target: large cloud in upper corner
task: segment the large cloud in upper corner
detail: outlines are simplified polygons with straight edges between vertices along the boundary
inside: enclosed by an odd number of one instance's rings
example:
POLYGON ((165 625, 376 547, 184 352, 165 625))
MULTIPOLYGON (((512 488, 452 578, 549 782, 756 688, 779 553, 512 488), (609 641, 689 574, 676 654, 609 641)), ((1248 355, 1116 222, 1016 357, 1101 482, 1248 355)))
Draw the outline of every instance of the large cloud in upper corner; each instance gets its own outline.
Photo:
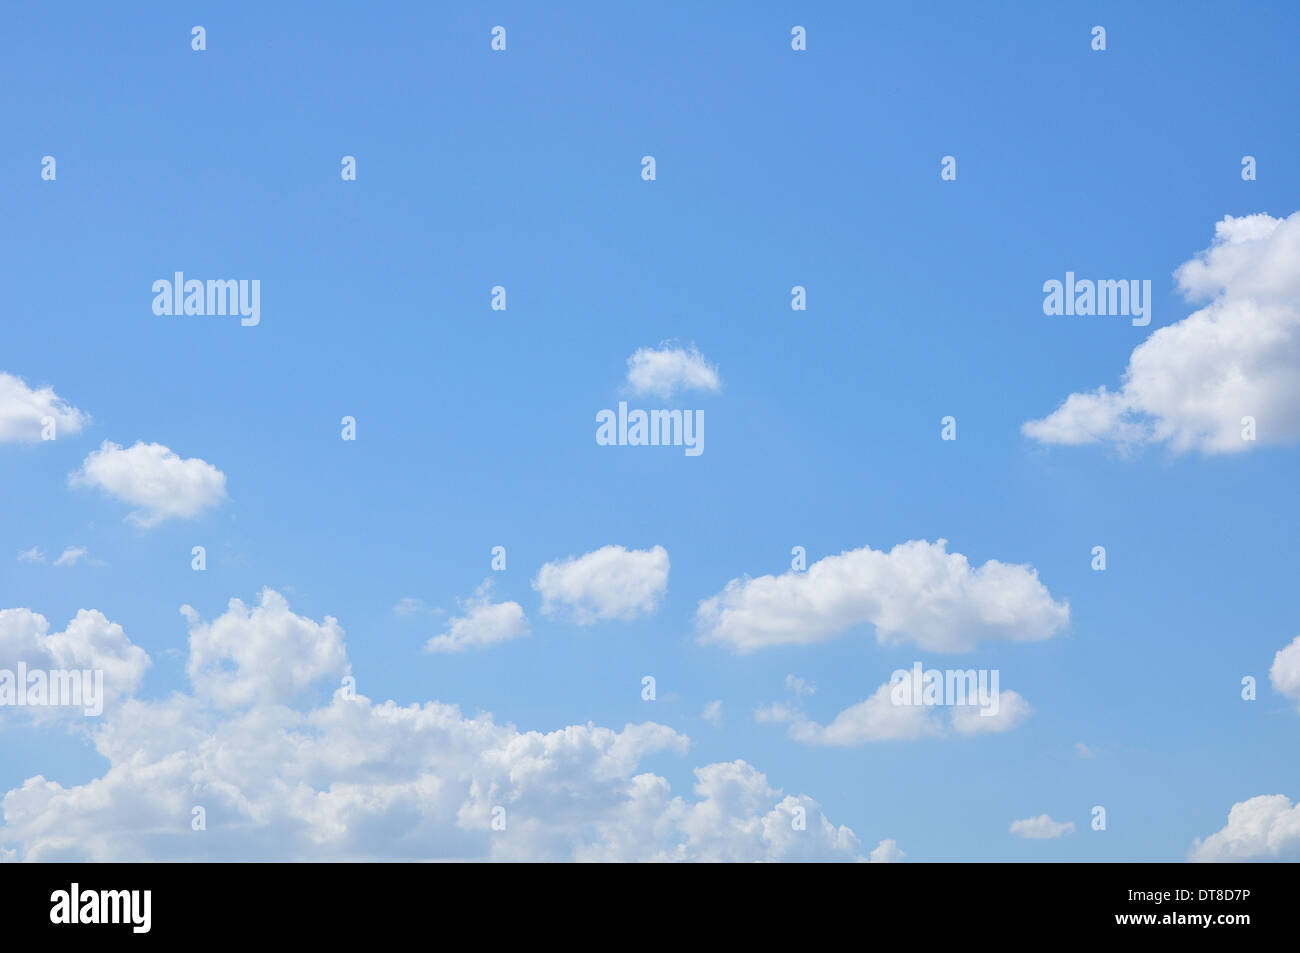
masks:
POLYGON ((52 418, 55 425, 55 437, 78 434, 90 420, 89 415, 70 405, 49 387, 33 390, 20 378, 11 374, 0 372, 0 442, 37 442, 42 440, 43 418, 52 418))
POLYGON ((542 612, 550 616, 565 609, 579 626, 612 619, 628 620, 654 611, 666 589, 670 565, 667 551, 660 545, 648 550, 629 550, 619 545, 608 545, 582 556, 544 564, 533 581, 533 587, 543 597, 542 612))
POLYGON ((702 642, 720 643, 740 654, 773 646, 807 644, 829 640, 856 626, 871 622, 881 643, 911 643, 930 652, 970 651, 982 640, 1031 641, 1045 640, 1069 625, 1069 603, 1055 601, 1032 567, 989 560, 976 570, 963 554, 946 552, 946 539, 931 543, 920 539, 903 543, 886 552, 865 547, 821 559, 804 571, 733 580, 720 593, 701 602, 696 615, 702 642))
POLYGON ((640 348, 628 360, 627 385, 634 394, 669 398, 678 391, 693 390, 716 392, 721 386, 716 367, 710 365, 694 346, 689 349, 664 345, 658 349, 640 348))
POLYGON ((1229 813, 1227 826, 1204 839, 1197 839, 1189 853, 1189 860, 1197 862, 1278 861, 1300 861, 1300 802, 1293 807, 1289 798, 1282 794, 1257 796, 1234 804, 1229 813))
POLYGON ((1266 443, 1288 443, 1300 439, 1300 211, 1283 220, 1259 214, 1219 221, 1212 246, 1175 270, 1178 287, 1189 300, 1209 300, 1208 304, 1183 320, 1155 331, 1132 352, 1120 389, 1073 393, 1049 416, 1023 424, 1022 433, 1042 443, 1072 445, 1106 442, 1126 446, 1165 442, 1174 452, 1233 453, 1266 443), (1243 440, 1243 417, 1255 418, 1256 440, 1243 440))
POLYGON ((227 498, 225 474, 210 463, 198 458, 183 459, 164 445, 139 442, 127 449, 105 440, 99 450, 91 452, 85 459, 80 469, 69 476, 69 485, 97 487, 112 496, 138 507, 128 518, 142 527, 150 527, 171 518, 192 518, 209 508, 217 506, 227 498))

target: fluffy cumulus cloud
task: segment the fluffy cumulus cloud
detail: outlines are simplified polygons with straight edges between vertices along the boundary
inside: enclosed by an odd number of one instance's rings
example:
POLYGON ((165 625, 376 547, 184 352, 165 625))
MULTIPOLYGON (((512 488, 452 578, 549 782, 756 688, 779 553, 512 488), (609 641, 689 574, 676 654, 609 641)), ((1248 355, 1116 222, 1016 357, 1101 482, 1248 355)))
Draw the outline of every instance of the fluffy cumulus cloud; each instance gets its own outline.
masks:
POLYGON ((1055 601, 1032 567, 989 561, 974 569, 964 555, 946 551, 946 539, 932 543, 920 540, 903 543, 886 552, 865 547, 821 559, 805 571, 732 580, 722 592, 701 602, 696 616, 702 642, 721 644, 741 654, 774 646, 814 643, 829 640, 856 626, 870 622, 882 644, 911 643, 925 650, 940 652, 968 651, 984 640, 1035 641, 1049 638, 1069 625, 1069 603, 1055 601))
POLYGON ((463 615, 449 618, 443 633, 430 639, 426 644, 426 650, 435 653, 452 653, 474 648, 483 648, 530 635, 529 625, 523 609, 516 601, 492 603, 489 595, 490 583, 485 582, 476 592, 474 597, 467 601, 463 615))
POLYGON ((1010 833, 1014 836, 1026 839, 1055 839, 1075 832, 1076 826, 1073 821, 1059 822, 1052 819, 1047 813, 1038 816, 1014 821, 1010 825, 1010 833))
POLYGON ((884 839, 869 853, 869 863, 895 863, 902 862, 906 856, 905 852, 901 850, 894 839, 884 839))
POLYGON ((1119 390, 1099 389, 1070 395, 1050 416, 1023 424, 1024 435, 1043 443, 1075 445, 1104 442, 1126 446, 1163 442, 1175 452, 1233 453, 1267 443, 1289 443, 1300 439, 1300 214, 1281 219, 1260 214, 1237 218, 1229 216, 1217 224, 1213 245, 1175 271, 1178 287, 1189 300, 1208 302, 1185 319, 1154 332, 1132 352, 1119 390), (1243 439, 1243 421, 1248 416, 1255 421, 1256 439, 1243 439))
POLYGON ((712 764, 695 770, 694 801, 671 797, 666 781, 651 775, 639 775, 635 792, 618 811, 617 836, 606 843, 577 851, 580 860, 641 859, 659 861, 679 860, 748 862, 780 861, 860 860, 861 843, 849 828, 832 824, 823 814, 817 802, 805 796, 785 795, 770 786, 763 774, 742 760, 712 764))
POLYGON ((657 349, 640 348, 628 359, 627 386, 635 394, 668 398, 680 391, 692 390, 717 392, 721 386, 716 367, 710 365, 694 346, 688 349, 666 345, 657 349))
POLYGON ((1189 860, 1203 862, 1275 861, 1300 861, 1300 802, 1293 806, 1287 795, 1260 795, 1234 804, 1229 813, 1227 825, 1207 838, 1196 840, 1189 856, 1189 860))
POLYGON ((924 738, 959 737, 1005 732, 1019 725, 1031 713, 1028 703, 1015 691, 1002 690, 981 699, 973 695, 957 704, 925 704, 923 691, 913 692, 914 676, 910 673, 905 673, 878 688, 870 697, 843 710, 829 724, 823 725, 811 720, 795 706, 778 703, 759 708, 754 715, 759 722, 786 725, 789 736, 800 743, 817 746, 855 747, 873 742, 914 740, 924 738))
MULTIPOLYGON (((210 625, 191 619, 190 664, 194 692, 152 701, 130 699, 103 719, 92 738, 108 765, 100 777, 73 786, 36 775, 3 795, 0 851, 12 859, 41 860, 470 858, 608 860, 862 860, 862 846, 852 830, 829 822, 813 798, 783 793, 744 760, 697 768, 692 796, 673 795, 667 780, 639 767, 648 756, 687 753, 690 739, 666 726, 648 723, 613 729, 587 723, 548 732, 520 730, 481 714, 466 718, 455 705, 375 702, 335 680, 348 666, 337 621, 316 622, 293 614, 279 595, 266 589, 254 610, 233 599, 230 610, 210 625), (327 701, 300 709, 283 704, 310 680, 337 688, 327 701)), ((870 854, 892 857, 897 847, 885 841, 870 854)))
POLYGON ((337 620, 327 616, 322 624, 293 613, 282 595, 268 588, 261 591, 257 607, 247 607, 239 598, 230 599, 226 612, 211 622, 203 622, 196 611, 187 604, 180 609, 189 627, 189 658, 186 673, 200 694, 222 707, 229 708, 260 704, 291 703, 324 678, 338 679, 349 670, 342 629, 337 620))
POLYGON ((608 620, 628 620, 654 611, 666 589, 669 571, 668 552, 660 545, 648 550, 629 550, 621 546, 609 545, 579 557, 544 564, 531 585, 543 596, 542 613, 549 615, 567 612, 578 624, 585 625, 608 620))
POLYGON ((46 427, 42 420, 52 419, 55 438, 78 434, 90 421, 90 416, 61 399, 51 387, 32 389, 20 378, 11 374, 0 372, 0 442, 40 442, 46 427))
POLYGON ((1272 686, 1274 690, 1300 705, 1300 635, 1276 654, 1269 672, 1272 686))
MULTIPOLYGON (((112 622, 97 610, 81 610, 62 632, 49 633, 50 625, 44 616, 26 608, 0 609, 0 670, 16 672, 21 661, 29 671, 98 671, 103 673, 103 701, 109 706, 131 694, 137 689, 151 661, 145 650, 131 642, 120 625, 112 622)), ((36 709, 29 709, 30 713, 40 714, 36 709)))
POLYGON ((213 465, 197 458, 183 459, 163 445, 138 442, 128 449, 106 440, 98 450, 90 453, 84 460, 81 468, 69 476, 69 485, 96 487, 112 496, 137 507, 128 517, 142 527, 150 527, 172 518, 192 518, 226 500, 226 475, 213 465))

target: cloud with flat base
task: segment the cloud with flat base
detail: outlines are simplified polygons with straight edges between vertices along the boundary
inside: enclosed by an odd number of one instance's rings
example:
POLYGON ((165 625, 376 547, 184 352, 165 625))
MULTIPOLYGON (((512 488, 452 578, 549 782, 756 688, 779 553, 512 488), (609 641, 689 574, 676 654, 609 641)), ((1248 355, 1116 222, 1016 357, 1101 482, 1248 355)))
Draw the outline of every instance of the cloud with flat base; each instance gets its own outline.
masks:
POLYGON ((700 642, 721 645, 741 654, 779 646, 815 644, 833 639, 857 626, 871 623, 881 644, 910 644, 935 652, 967 652, 983 641, 1029 642, 1049 639, 1069 623, 1069 603, 1055 601, 1032 567, 991 560, 975 569, 963 554, 947 552, 945 539, 935 541, 913 540, 885 552, 866 547, 823 558, 805 571, 732 580, 721 592, 700 602, 696 615, 700 642))
POLYGON ((127 518, 139 526, 149 528, 173 518, 193 518, 227 500, 226 475, 210 463, 197 458, 183 459, 164 445, 139 442, 128 448, 105 440, 99 449, 86 457, 80 469, 69 476, 69 486, 98 488, 110 496, 137 507, 127 518))
POLYGON ((659 349, 639 348, 627 361, 628 368, 626 386, 635 395, 651 395, 667 399, 682 391, 699 391, 715 393, 721 389, 721 382, 716 367, 708 363, 704 357, 693 345, 688 349, 664 343, 659 349))
POLYGON ((584 555, 544 564, 531 584, 543 599, 541 610, 544 615, 566 615, 579 625, 589 625, 608 620, 626 621, 655 612, 666 589, 670 565, 667 551, 660 545, 648 550, 630 550, 618 545, 608 545, 584 555))
POLYGON ((1047 813, 1034 817, 1013 821, 1010 826, 1010 833, 1018 838, 1037 840, 1056 839, 1075 832, 1077 827, 1073 821, 1059 822, 1052 819, 1047 813))
POLYGON ((1283 794, 1257 796, 1234 804, 1230 810, 1225 827, 1203 839, 1197 838, 1189 854, 1189 860, 1195 862, 1282 861, 1300 861, 1300 803, 1293 805, 1289 797, 1283 794))

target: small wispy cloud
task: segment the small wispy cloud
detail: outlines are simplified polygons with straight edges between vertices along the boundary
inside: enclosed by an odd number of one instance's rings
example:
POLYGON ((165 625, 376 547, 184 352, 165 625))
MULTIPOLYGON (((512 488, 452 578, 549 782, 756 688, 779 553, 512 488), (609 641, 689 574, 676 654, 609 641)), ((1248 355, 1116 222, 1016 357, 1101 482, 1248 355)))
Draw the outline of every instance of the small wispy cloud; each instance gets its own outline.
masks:
POLYGON ((512 601, 493 603, 490 598, 491 582, 486 580, 464 604, 464 614, 448 619, 443 634, 430 638, 426 644, 426 651, 437 653, 452 653, 474 648, 482 648, 530 635, 530 629, 525 613, 519 603, 512 601))
POLYGON ((657 348, 640 348, 627 360, 628 370, 626 382, 631 391, 638 395, 652 395, 667 399, 679 391, 693 390, 715 392, 720 390, 721 384, 716 366, 710 365, 694 345, 686 349, 665 344, 657 348))
POLYGON ((1059 822, 1052 819, 1048 814, 1044 813, 1036 817, 1013 821, 1010 826, 1010 833, 1014 836, 1026 839, 1055 839, 1075 832, 1076 826, 1073 821, 1059 822))
POLYGON ((788 674, 785 679, 785 688, 797 697, 803 697, 811 695, 816 692, 816 685, 810 681, 792 674, 788 674))
POLYGON ((17 376, 0 372, 0 442, 39 442, 47 437, 47 427, 52 425, 55 436, 78 434, 90 421, 90 416, 65 401, 50 387, 33 389, 17 376))
POLYGON ((400 617, 409 617, 419 615, 440 615, 446 610, 431 606, 422 599, 408 596, 400 598, 393 607, 393 613, 400 617))
POLYGON ((58 566, 73 566, 79 561, 87 557, 89 553, 88 549, 84 547, 67 547, 58 558, 54 561, 53 565, 58 566))
POLYGON ((71 546, 65 547, 61 554, 51 562, 46 557, 41 548, 37 546, 18 553, 18 561, 41 565, 52 565, 56 567, 71 567, 84 560, 97 565, 103 565, 101 561, 89 559, 89 551, 86 547, 78 546, 71 546))

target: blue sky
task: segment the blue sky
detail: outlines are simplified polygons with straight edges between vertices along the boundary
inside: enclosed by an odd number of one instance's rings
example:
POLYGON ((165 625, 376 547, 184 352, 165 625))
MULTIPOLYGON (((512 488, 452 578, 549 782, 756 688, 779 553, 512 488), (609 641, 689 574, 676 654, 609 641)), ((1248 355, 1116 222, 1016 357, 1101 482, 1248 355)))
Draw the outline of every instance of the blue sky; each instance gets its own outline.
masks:
MULTIPOLYGON (((271 587, 304 619, 337 618, 359 694, 404 705, 435 700, 528 732, 656 722, 690 738, 689 751, 649 751, 640 764, 689 800, 696 767, 742 759, 787 794, 805 794, 870 848, 891 838, 910 860, 1177 860, 1224 825, 1231 806, 1265 794, 1300 798, 1297 702, 1269 683, 1274 656, 1300 634, 1294 603, 1297 447, 1287 434, 1241 452, 1038 442, 1021 431, 1073 394, 1118 387, 1133 349, 1204 305, 1184 299, 1173 272, 1210 246, 1224 216, 1292 216, 1300 163, 1292 60, 1300 13, 1284 4, 859 5, 853 4, 501 4, 453 11, 414 2, 290 7, 66 4, 5 12, 0 47, 8 147, 0 153, 5 208, 0 273, 8 300, 0 368, 93 418, 55 441, 0 440, 0 608, 30 608, 60 632, 80 609, 97 609, 153 660, 134 694, 154 703, 188 691, 186 604, 206 621, 271 587), (846 625, 836 639, 743 652, 702 640, 697 607, 736 579, 786 573, 796 544, 815 562, 847 551, 942 539, 972 562, 1030 566, 1070 622, 1049 637, 946 654, 878 640, 869 621, 846 625), (1005 733, 825 746, 803 744, 754 710, 782 701, 824 725, 916 660, 941 668, 996 668, 1033 712, 1005 733), (127 519, 131 504, 67 479, 103 444, 157 443, 224 473, 228 500, 147 528, 127 519), (588 625, 544 611, 533 581, 542 566, 611 546, 667 550, 672 569, 652 610, 588 625), (596 445, 594 414, 618 403, 703 409, 706 452, 596 445), (1152 280, 1152 320, 1044 316, 1042 282, 1065 274, 1152 280), (151 284, 173 275, 261 280, 261 321, 153 314, 151 284), (531 635, 462 654, 422 651, 489 577, 492 601, 519 603, 531 635), (698 348, 722 384, 666 399, 627 393, 628 358, 667 342, 698 348), (1013 838, 1009 823, 1046 813, 1079 829, 1056 839, 1013 838), (51 565, 65 546, 89 550, 74 566, 51 565), (797 700, 784 684, 791 673, 817 685, 797 700), (1107 831, 1090 830, 1092 806, 1107 807, 1107 831), (939 439, 943 416, 957 417, 958 440, 939 439), (1244 675, 1259 680, 1258 701, 1240 699, 1244 675), (793 25, 807 27, 807 51, 790 49, 793 25), (807 287, 807 311, 790 309, 793 285, 807 287), (957 180, 940 180, 942 156, 956 156, 957 180), (494 25, 508 29, 506 52, 489 48, 494 25), (1094 545, 1107 547, 1106 572, 1089 568, 1094 545), (489 308, 492 286, 507 288, 507 310, 489 308), (507 547, 507 571, 489 569, 495 545, 507 547), (1242 156, 1257 157, 1258 179, 1242 181, 1242 156), (207 547, 207 571, 191 571, 194 545, 207 547), (658 699, 641 700, 642 676, 656 677, 658 699), (356 417, 357 440, 339 439, 344 415, 356 417), (1089 48, 1095 24, 1107 28, 1107 50, 1089 48), (356 157, 356 181, 340 179, 342 156, 356 157), (206 50, 190 49, 193 25, 206 27, 206 50), (655 156, 656 180, 641 179, 641 156, 655 156), (40 177, 44 155, 57 158, 56 181, 40 177), (395 613, 404 598, 439 611, 395 613), (700 713, 720 699, 720 726, 700 713)), ((40 775, 69 789, 104 777, 110 762, 77 724, 0 713, 0 792, 40 775)), ((44 857, 34 835, 7 815, 0 847, 44 857)), ((129 817, 95 818, 131 845, 129 817)), ((1300 421, 1292 390, 1275 419, 1300 421)), ((337 677, 313 689, 325 705, 337 677)))

